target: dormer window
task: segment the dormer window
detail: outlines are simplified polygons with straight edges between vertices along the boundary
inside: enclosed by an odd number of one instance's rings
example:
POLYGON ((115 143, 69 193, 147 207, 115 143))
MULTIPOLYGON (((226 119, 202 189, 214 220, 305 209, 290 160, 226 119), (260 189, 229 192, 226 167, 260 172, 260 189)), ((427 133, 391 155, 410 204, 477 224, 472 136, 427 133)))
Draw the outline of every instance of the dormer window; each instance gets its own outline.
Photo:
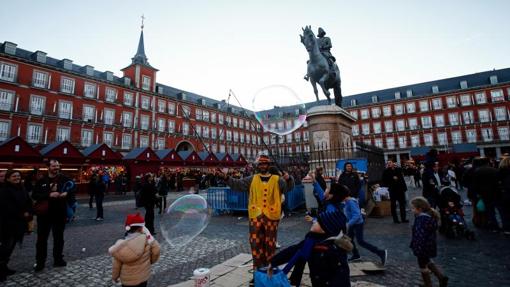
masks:
POLYGON ((357 100, 356 99, 352 99, 351 102, 351 106, 356 106, 357 104, 357 100))
POLYGON ((433 85, 435 86, 432 86, 432 93, 435 93, 433 94, 438 93, 439 93, 439 89, 437 85, 433 85))
POLYGON ((498 83, 498 79, 496 75, 492 75, 491 77, 490 75, 490 84, 493 85, 497 84, 498 83))
POLYGON ((378 98, 375 94, 373 97, 372 95, 372 103, 377 103, 378 102, 378 98))
POLYGON ((467 89, 468 87, 467 81, 463 80, 465 81, 461 81, 460 84, 461 89, 467 89))
POLYGON ((395 99, 401 99, 401 95, 400 92, 395 92, 394 96, 395 94, 395 99))
POLYGON ((145 90, 150 90, 151 78, 146 76, 143 76, 142 79, 142 89, 145 90))
POLYGON ((406 95, 408 98, 413 96, 413 93, 411 89, 409 89, 406 91, 406 95))

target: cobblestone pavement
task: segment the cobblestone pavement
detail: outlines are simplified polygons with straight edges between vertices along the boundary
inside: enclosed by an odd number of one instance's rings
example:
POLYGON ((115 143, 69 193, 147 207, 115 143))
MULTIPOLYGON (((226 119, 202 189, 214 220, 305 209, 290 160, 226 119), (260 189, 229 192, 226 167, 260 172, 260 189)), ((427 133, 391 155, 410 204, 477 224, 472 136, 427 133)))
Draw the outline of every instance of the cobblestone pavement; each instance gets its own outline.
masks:
MULTIPOLYGON (((95 210, 89 210, 85 204, 80 206, 76 221, 66 227, 65 237, 66 241, 64 251, 68 266, 64 268, 53 268, 51 255, 47 262, 47 268, 42 272, 35 274, 32 270, 35 254, 35 234, 26 236, 21 249, 16 247, 9 266, 19 272, 0 286, 116 286, 110 281, 111 261, 106 249, 124 234, 123 223, 126 213, 135 212, 133 200, 127 200, 105 204, 105 219, 102 223, 91 219, 95 216, 95 210)), ((246 214, 240 214, 213 216, 207 228, 191 243, 180 249, 171 249, 158 233, 156 237, 162 244, 162 258, 153 268, 154 275, 150 280, 150 286, 166 286, 188 280, 194 269, 201 267, 211 267, 227 260, 241 253, 249 253, 248 236, 248 224, 246 214)), ((501 234, 476 230, 477 241, 469 241, 462 239, 446 239, 439 235, 438 244, 438 256, 436 260, 450 278, 451 286, 510 286, 510 239, 501 234)), ((408 247, 410 236, 410 224, 393 224, 390 217, 380 219, 369 219, 365 227, 366 240, 376 245, 389 250, 389 259, 386 272, 382 274, 353 278, 353 281, 360 280, 373 282, 388 286, 416 286, 421 281, 415 257, 411 253, 408 247)), ((282 247, 300 241, 310 226, 303 221, 303 212, 298 212, 282 220, 279 231, 279 241, 282 247)), ((377 260, 368 250, 360 249, 364 260, 377 260)), ((470 207, 466 207, 467 220, 470 220, 470 207)), ((171 194, 172 201, 182 194, 171 194)), ((418 191, 412 189, 409 196, 414 196, 418 191)), ((156 214, 156 223, 158 226, 160 217, 156 214)))

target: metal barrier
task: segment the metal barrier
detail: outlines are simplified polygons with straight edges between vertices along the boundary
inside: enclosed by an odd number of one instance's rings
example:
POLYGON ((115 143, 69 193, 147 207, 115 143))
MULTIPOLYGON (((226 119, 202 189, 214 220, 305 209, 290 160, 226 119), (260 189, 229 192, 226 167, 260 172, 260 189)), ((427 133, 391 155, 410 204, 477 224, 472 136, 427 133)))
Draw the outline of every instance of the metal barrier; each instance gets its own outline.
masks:
MULTIPOLYGON (((214 212, 218 214, 222 213, 226 213, 234 211, 247 211, 248 203, 248 192, 240 192, 232 190, 228 187, 210 187, 207 192, 207 202, 209 207, 214 210, 214 212)), ((289 210, 293 210, 305 203, 304 196, 304 185, 296 185, 293 190, 285 194, 285 207, 289 210)))

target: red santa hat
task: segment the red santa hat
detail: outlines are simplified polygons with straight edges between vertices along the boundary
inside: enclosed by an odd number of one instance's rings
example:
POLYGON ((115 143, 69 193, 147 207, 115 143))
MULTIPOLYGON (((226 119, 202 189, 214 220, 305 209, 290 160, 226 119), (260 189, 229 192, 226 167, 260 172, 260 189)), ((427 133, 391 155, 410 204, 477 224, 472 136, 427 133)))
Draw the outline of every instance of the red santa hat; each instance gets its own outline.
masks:
POLYGON ((141 213, 137 213, 135 214, 131 214, 127 215, 125 223, 125 227, 128 232, 131 228, 132 227, 138 226, 139 227, 144 227, 145 225, 144 218, 139 214, 141 213))

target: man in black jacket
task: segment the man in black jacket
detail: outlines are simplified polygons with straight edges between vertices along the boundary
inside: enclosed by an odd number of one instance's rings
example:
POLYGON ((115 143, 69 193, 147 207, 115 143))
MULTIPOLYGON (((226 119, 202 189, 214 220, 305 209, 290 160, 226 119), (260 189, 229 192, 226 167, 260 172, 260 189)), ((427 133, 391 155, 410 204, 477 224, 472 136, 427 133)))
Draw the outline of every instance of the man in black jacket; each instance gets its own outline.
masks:
POLYGON ((390 194, 391 206, 391 212, 393 219, 394 223, 400 223, 396 211, 396 203, 398 200, 400 210, 400 214, 402 222, 409 222, 406 218, 406 205, 405 192, 407 191, 407 187, 401 169, 397 167, 395 163, 390 160, 387 165, 387 167, 384 171, 382 176, 383 186, 387 187, 390 194))
POLYGON ((64 236, 64 231, 67 218, 67 211, 68 201, 73 198, 73 190, 68 188, 71 184, 74 188, 74 183, 67 177, 60 173, 60 163, 56 160, 50 160, 48 164, 48 174, 36 182, 32 197, 36 201, 36 206, 43 205, 47 208, 35 209, 37 217, 37 232, 36 255, 36 263, 34 266, 34 271, 40 271, 44 269, 47 255, 47 243, 50 231, 53 233, 53 255, 55 267, 63 267, 67 265, 63 258, 64 236))
POLYGON ((343 171, 338 180, 338 183, 344 185, 348 187, 350 191, 350 196, 357 199, 359 198, 359 192, 361 185, 361 183, 358 174, 353 170, 353 166, 351 162, 345 162, 343 171))
POLYGON ((439 202, 440 192, 441 183, 444 176, 441 172, 439 167, 439 163, 435 162, 430 164, 433 166, 427 166, 425 171, 423 175, 423 195, 429 202, 432 208, 436 208, 439 202))

